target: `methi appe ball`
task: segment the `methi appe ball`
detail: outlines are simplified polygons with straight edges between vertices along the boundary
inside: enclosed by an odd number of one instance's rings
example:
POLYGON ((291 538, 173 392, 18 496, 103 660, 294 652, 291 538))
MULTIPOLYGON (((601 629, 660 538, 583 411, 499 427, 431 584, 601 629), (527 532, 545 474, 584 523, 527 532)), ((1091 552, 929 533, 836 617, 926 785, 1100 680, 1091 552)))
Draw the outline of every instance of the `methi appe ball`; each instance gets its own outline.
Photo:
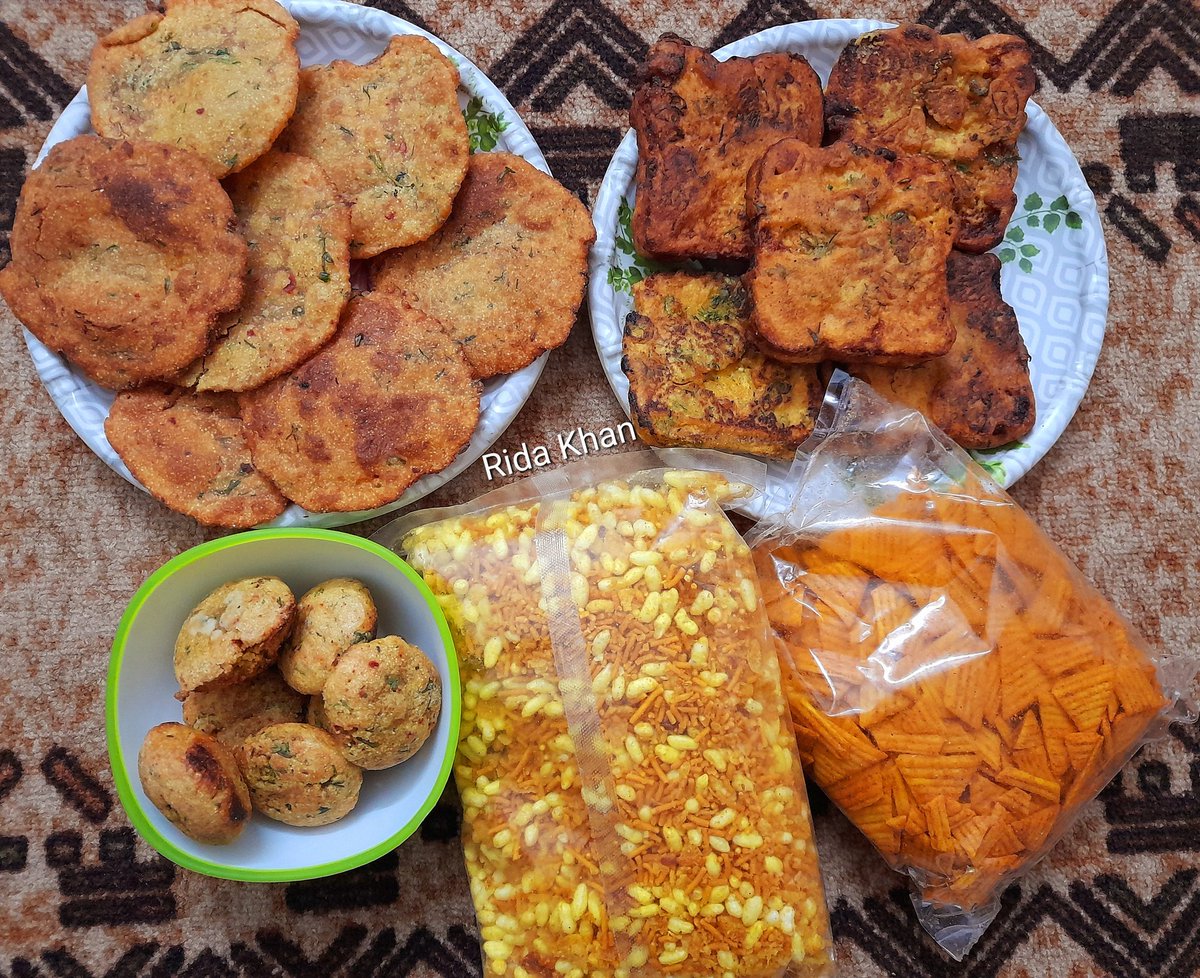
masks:
POLYGON ((324 724, 347 757, 361 767, 374 770, 393 766, 409 758, 420 748, 434 728, 440 712, 442 695, 440 678, 434 665, 422 651, 397 637, 391 636, 353 646, 341 654, 322 692, 324 724))
POLYGON ((339 656, 350 646, 373 639, 377 620, 377 611, 370 592, 362 582, 348 578, 336 578, 318 584, 303 595, 297 604, 295 626, 280 655, 279 668, 291 687, 299 692, 313 694, 321 692, 339 656))
POLYGON ((306 697, 288 685, 277 669, 272 668, 248 680, 231 685, 203 689, 189 693, 183 703, 183 715, 185 723, 216 738, 231 749, 235 748, 248 736, 267 726, 285 722, 298 722, 305 717, 306 697))
POLYGON ((259 576, 228 582, 210 593, 192 610, 181 629, 175 645, 174 662, 176 677, 182 692, 187 693, 204 687, 226 685, 249 679, 270 667, 278 657, 278 653, 292 626, 296 600, 286 584, 277 577, 259 576))
POLYGON ((316 826, 329 824, 347 815, 357 804, 362 782, 362 771, 345 757, 329 733, 309 724, 293 722, 269 726, 246 738, 238 749, 238 761, 255 809, 275 820, 298 826, 316 826))
POLYGON ((184 834, 199 842, 211 844, 229 844, 241 834, 251 814, 251 799, 234 757, 226 747, 210 735, 179 723, 162 723, 148 731, 138 756, 138 772, 144 793, 160 812, 184 834))

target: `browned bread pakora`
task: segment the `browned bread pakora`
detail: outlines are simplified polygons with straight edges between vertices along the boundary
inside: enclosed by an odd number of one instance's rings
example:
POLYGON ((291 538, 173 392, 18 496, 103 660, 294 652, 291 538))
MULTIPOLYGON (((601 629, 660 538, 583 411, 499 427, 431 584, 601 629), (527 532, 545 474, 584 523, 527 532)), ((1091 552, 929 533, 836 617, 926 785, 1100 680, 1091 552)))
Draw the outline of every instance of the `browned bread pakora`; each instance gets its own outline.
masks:
POLYGON ((383 53, 363 66, 342 59, 323 66, 309 66, 302 71, 297 112, 281 138, 281 147, 317 160, 352 207, 351 257, 364 259, 391 248, 410 245, 429 237, 447 218, 468 165, 469 137, 457 99, 458 70, 431 42, 419 36, 394 36, 383 53))
POLYGON ((789 362, 810 363, 833 359, 855 362, 911 363, 945 354, 955 339, 949 315, 945 267, 956 229, 952 183, 943 165, 922 156, 898 156, 886 150, 869 150, 846 142, 816 149, 799 140, 786 140, 769 149, 751 175, 747 199, 755 214, 755 260, 745 279, 753 302, 752 321, 759 345, 772 356, 789 362))
POLYGON ((956 247, 979 253, 999 244, 1015 206, 1016 142, 1026 123, 1025 107, 1037 83, 1026 43, 1012 35, 988 35, 972 42, 962 34, 941 35, 922 25, 905 24, 893 29, 868 33, 846 46, 834 67, 826 91, 825 111, 829 134, 860 143, 878 143, 900 152, 921 153, 949 164, 955 183, 956 208, 960 217, 956 247))
POLYGON ((1016 315, 1000 294, 1000 263, 994 254, 974 255, 954 251, 947 265, 951 318, 958 332, 953 346, 947 355, 904 370, 865 365, 852 372, 892 399, 921 411, 962 447, 980 449, 999 447, 1028 434, 1035 422, 1034 395, 1029 374, 1029 356, 1019 331, 1016 315))
POLYGON ((332 336, 350 294, 349 265, 350 213, 317 163, 298 155, 272 151, 248 169, 226 180, 241 232, 251 248, 244 300, 239 307, 223 316, 218 328, 223 335, 180 381, 201 391, 241 391, 255 388, 303 362, 332 336))
POLYGON ((240 303, 247 260, 247 245, 233 229, 234 211, 222 187, 195 155, 160 144, 115 141, 82 135, 57 145, 29 176, 20 194, 11 238, 12 262, 0 272, 0 289, 15 316, 43 343, 62 354, 93 380, 106 387, 121 389, 175 374, 204 352, 220 315, 240 303))
POLYGON ((387 296, 372 294, 352 299, 331 343, 295 371, 239 398, 256 465, 270 477, 287 497, 314 513, 367 510, 393 501, 420 476, 443 470, 469 441, 479 419, 480 391, 458 345, 443 333, 436 320, 387 296))
POLYGON ((231 395, 191 393, 161 384, 151 384, 116 396, 104 425, 108 441, 142 485, 165 505, 206 525, 228 528, 248 528, 275 518, 288 504, 275 486, 255 468, 235 398, 231 395))
POLYGON ((630 380, 630 412, 640 437, 654 445, 717 449, 777 458, 791 458, 797 446, 811 433, 823 392, 814 366, 779 363, 755 349, 749 321, 747 296, 738 279, 722 275, 674 272, 651 275, 633 286, 634 311, 627 318, 624 334, 622 368, 630 380))
POLYGON ((101 39, 94 50, 87 80, 93 127, 103 136, 156 141, 195 152, 216 177, 244 168, 266 152, 287 123, 296 106, 300 65, 295 47, 299 28, 293 17, 274 0, 167 0, 165 14, 150 13, 122 26, 101 39))
POLYGON ((374 269, 374 286, 381 291, 402 295, 405 301, 437 318, 448 334, 461 344, 474 376, 481 379, 517 370, 566 341, 581 302, 587 277, 588 251, 596 235, 587 209, 553 178, 512 153, 475 153, 448 221, 428 240, 381 256, 374 269))
POLYGON ((637 192, 631 228, 635 245, 641 254, 665 260, 698 258, 744 260, 751 256, 751 239, 745 209, 746 176, 768 146, 784 137, 795 137, 817 146, 822 138, 822 97, 819 79, 802 55, 772 53, 722 62, 673 34, 664 34, 649 50, 631 106, 630 121, 638 136, 637 192))

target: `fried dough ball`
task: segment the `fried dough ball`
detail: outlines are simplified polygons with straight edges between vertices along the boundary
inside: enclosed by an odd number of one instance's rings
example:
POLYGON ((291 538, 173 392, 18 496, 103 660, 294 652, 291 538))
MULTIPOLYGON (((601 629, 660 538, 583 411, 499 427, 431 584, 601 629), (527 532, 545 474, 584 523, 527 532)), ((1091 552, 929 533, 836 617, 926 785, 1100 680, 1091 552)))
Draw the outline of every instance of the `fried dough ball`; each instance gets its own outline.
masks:
POLYGON ((183 702, 183 720, 194 728, 214 736, 230 749, 234 749, 248 736, 267 726, 287 722, 297 722, 305 718, 306 696, 291 688, 276 669, 272 668, 244 682, 191 692, 183 702))
POLYGON ((264 728, 244 740, 238 751, 238 760, 255 808, 272 819, 296 826, 316 826, 329 824, 347 815, 357 804, 362 782, 362 770, 348 761, 328 733, 306 723, 281 723, 264 728))
POLYGON ((297 605, 296 622, 291 636, 281 652, 279 667, 284 677, 292 688, 302 693, 315 694, 322 690, 339 656, 350 646, 373 638, 377 617, 376 607, 369 591, 362 582, 348 578, 337 578, 318 584, 303 595, 297 605))

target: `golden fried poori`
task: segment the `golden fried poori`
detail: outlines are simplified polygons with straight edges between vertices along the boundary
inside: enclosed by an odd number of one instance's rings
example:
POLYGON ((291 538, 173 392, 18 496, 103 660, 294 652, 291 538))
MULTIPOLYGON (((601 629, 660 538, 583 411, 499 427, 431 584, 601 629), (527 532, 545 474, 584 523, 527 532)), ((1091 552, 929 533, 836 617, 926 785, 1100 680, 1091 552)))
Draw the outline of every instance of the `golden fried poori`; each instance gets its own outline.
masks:
POLYGON ((304 594, 297 603, 295 628, 280 654, 279 667, 284 677, 293 689, 310 694, 321 692, 339 656, 352 645, 373 639, 377 620, 377 610, 370 592, 362 582, 349 578, 336 578, 318 584, 304 594))
POLYGON ((217 327, 218 317, 241 301, 248 246, 232 228, 234 216, 229 198, 198 157, 169 146, 80 136, 55 146, 41 165, 28 176, 19 199, 11 238, 12 262, 0 272, 0 290, 16 317, 41 341, 64 356, 96 383, 118 390, 176 374, 204 352, 217 327))
POLYGON ((188 694, 182 705, 184 722, 196 729, 212 735, 229 749, 234 749, 248 736, 267 726, 285 722, 298 722, 304 719, 307 704, 306 697, 289 686, 276 668, 271 668, 248 680, 230 685, 195 691, 188 694))
POLYGON ((237 751, 238 762, 255 809, 275 820, 298 826, 327 825, 347 815, 357 804, 362 782, 362 771, 345 758, 328 732, 304 723, 282 723, 263 728, 245 739, 237 751))
POLYGON ((295 116, 281 139, 281 147, 316 160, 352 206, 351 257, 366 258, 391 248, 410 245, 429 237, 446 220, 467 168, 469 152, 468 132, 457 100, 458 70, 427 38, 404 35, 392 37, 385 52, 364 66, 340 59, 328 65, 307 67, 301 72, 300 95, 295 116))
POLYGON ((589 248, 596 237, 588 210, 566 188, 519 156, 500 152, 474 154, 448 221, 429 240, 382 255, 373 269, 376 289, 399 295, 408 303, 432 315, 462 347, 476 379, 518 370, 567 339, 585 289, 589 248))
POLYGON ((270 148, 296 108, 300 63, 294 46, 299 29, 295 19, 275 0, 166 0, 165 14, 148 13, 102 37, 94 50, 87 80, 93 127, 102 136, 153 141, 196 152, 212 175, 220 177, 248 166, 270 148))
POLYGON ((273 519, 285 510, 287 502, 275 486, 254 467, 235 397, 227 394, 198 394, 156 383, 118 394, 104 423, 107 440, 134 475, 161 503, 206 525, 233 529, 251 527, 273 519))
POLYGON ((256 466, 277 484, 285 496, 313 512, 368 510, 393 501, 421 475, 443 470, 469 441, 478 421, 480 393, 459 346, 446 336, 435 319, 378 293, 352 298, 333 341, 295 371, 239 398, 256 466))

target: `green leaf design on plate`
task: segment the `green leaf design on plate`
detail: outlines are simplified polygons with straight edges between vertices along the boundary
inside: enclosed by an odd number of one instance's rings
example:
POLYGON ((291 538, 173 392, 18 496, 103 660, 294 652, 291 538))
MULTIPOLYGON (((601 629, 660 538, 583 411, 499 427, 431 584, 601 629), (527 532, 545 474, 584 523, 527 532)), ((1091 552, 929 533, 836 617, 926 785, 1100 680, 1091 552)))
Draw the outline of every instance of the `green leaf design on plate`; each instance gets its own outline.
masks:
POLYGON ((632 208, 627 200, 622 199, 618 206, 618 220, 614 243, 618 253, 628 256, 632 262, 628 265, 613 264, 607 271, 607 281, 615 290, 631 294, 633 285, 643 280, 647 275, 664 270, 670 267, 647 258, 638 253, 632 239, 631 223, 632 217, 632 208))
POLYGON ((1028 273, 1034 269, 1032 259, 1041 253, 1042 249, 1033 243, 1026 243, 1026 228, 1043 231, 1049 236, 1064 226, 1072 230, 1079 230, 1084 226, 1081 215, 1070 209, 1070 202, 1065 194, 1061 194, 1046 205, 1039 193, 1033 192, 1024 197, 1022 214, 1015 216, 1006 231, 1003 245, 995 252, 1002 264, 1009 264, 1015 261, 1022 272, 1028 273))
POLYGON ((498 144, 500 134, 508 128, 509 123, 501 114, 487 111, 482 99, 477 96, 471 96, 463 113, 468 132, 471 153, 492 151, 498 144))
POLYGON ((1077 230, 1083 227, 1082 217, 1077 213, 1072 211, 1065 216, 1065 223, 1068 228, 1077 230))
POLYGON ((1031 260, 1023 257, 1019 260, 1018 265, 1022 271, 1027 273, 1032 272, 1033 266, 1031 260))
POLYGON ((1061 218, 1059 214, 1055 213, 1046 215, 1043 226, 1047 233, 1052 233, 1058 227, 1061 222, 1061 218))
POLYGON ((1050 210, 1057 212, 1067 211, 1069 208, 1069 203, 1067 198, 1065 195, 1061 195, 1050 204, 1050 210))
POLYGON ((990 460, 976 459, 977 464, 986 471, 993 480, 1002 485, 1006 478, 1006 472, 1002 461, 994 460, 990 460))
POLYGON ((1012 241, 1018 242, 1023 241, 1025 236, 1024 231, 1020 226, 1014 224, 1007 229, 1006 238, 1012 241))
POLYGON ((1023 244, 1019 250, 1021 255, 1028 258, 1034 257, 1040 253, 1040 248, 1033 244, 1023 244))
POLYGON ((1006 264, 1012 262, 1016 257, 1016 253, 1014 249, 1010 247, 1003 247, 997 253, 1001 263, 1006 264))
POLYGON ((1043 208, 1044 204, 1042 199, 1039 194, 1033 192, 1026 197, 1023 205, 1024 211, 1037 211, 1043 208))

